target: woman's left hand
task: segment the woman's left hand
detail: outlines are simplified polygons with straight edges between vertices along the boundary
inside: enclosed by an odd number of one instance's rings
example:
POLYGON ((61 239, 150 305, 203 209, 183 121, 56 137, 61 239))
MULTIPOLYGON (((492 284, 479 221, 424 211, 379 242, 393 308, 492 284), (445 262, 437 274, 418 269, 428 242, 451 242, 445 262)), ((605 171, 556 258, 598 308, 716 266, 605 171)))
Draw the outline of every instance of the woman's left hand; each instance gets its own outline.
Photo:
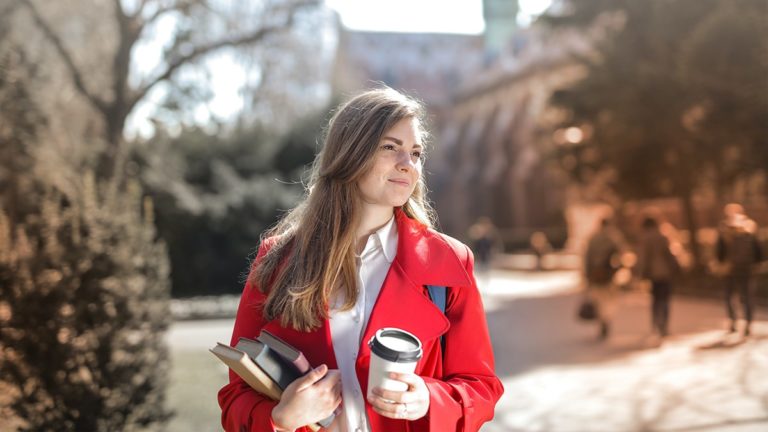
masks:
POLYGON ((423 379, 419 376, 415 374, 397 373, 392 372, 388 375, 392 379, 406 383, 409 389, 403 392, 399 391, 385 390, 379 387, 372 389, 372 395, 368 397, 368 401, 376 412, 383 416, 395 419, 416 420, 426 415, 429 409, 430 401, 429 391, 423 379))

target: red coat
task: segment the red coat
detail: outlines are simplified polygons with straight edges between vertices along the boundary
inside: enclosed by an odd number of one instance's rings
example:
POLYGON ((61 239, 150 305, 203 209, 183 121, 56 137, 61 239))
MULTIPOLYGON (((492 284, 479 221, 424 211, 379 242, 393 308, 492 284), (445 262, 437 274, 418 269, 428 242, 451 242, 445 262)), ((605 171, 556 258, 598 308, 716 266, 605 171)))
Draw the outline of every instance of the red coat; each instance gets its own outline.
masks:
MULTIPOLYGON (((456 240, 425 227, 398 210, 396 216, 399 237, 396 256, 390 267, 362 338, 356 365, 356 371, 362 392, 366 395, 370 350, 366 343, 379 328, 386 327, 402 328, 414 334, 422 341, 424 353, 415 370, 425 381, 430 393, 430 409, 424 418, 411 422, 386 418, 376 413, 366 401, 366 410, 372 432, 428 431, 432 432, 477 431, 483 423, 493 418, 495 405, 503 392, 502 384, 494 372, 494 360, 483 307, 473 274, 473 256, 469 248, 456 240), (444 315, 427 296, 425 285, 448 286, 447 308, 444 315), (444 357, 440 348, 440 337, 445 334, 446 351, 444 357)), ((314 331, 304 332, 282 327, 278 320, 266 321, 258 310, 266 297, 258 289, 247 283, 242 296, 233 331, 232 345, 241 337, 255 338, 263 327, 301 350, 314 367, 324 363, 331 369, 337 368, 328 320, 314 331)), ((271 410, 276 404, 253 390, 230 370, 230 382, 220 390, 218 397, 222 412, 222 424, 227 431, 272 431, 271 410)), ((259 251, 256 261, 266 252, 263 246, 259 251)))

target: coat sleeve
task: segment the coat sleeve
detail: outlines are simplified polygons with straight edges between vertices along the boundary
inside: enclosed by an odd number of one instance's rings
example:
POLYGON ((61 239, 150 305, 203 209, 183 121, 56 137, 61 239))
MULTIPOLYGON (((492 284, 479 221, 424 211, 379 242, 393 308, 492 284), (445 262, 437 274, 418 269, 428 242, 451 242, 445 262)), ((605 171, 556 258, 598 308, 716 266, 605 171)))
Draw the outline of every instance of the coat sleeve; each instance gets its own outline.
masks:
POLYGON ((445 351, 443 359, 443 379, 423 377, 430 392, 430 406, 428 414, 417 422, 419 426, 416 430, 423 430, 433 432, 474 432, 479 430, 482 424, 493 418, 495 405, 503 393, 504 389, 494 370, 494 358, 482 301, 473 275, 473 257, 471 251, 465 246, 467 254, 465 268, 471 280, 471 286, 449 289, 449 293, 446 316, 452 324, 445 336, 445 351))
MULTIPOLYGON (((229 370, 229 383, 218 392, 218 401, 222 411, 222 426, 226 432, 274 432, 275 428, 271 418, 271 411, 277 403, 255 391, 236 374, 229 370)), ((256 338, 266 322, 260 310, 266 297, 258 288, 249 282, 246 282, 241 298, 236 317, 231 342, 232 347, 236 344, 240 337, 256 338)), ((265 240, 260 248, 252 266, 251 272, 269 248, 265 240)), ((302 428, 297 431, 304 431, 309 429, 302 428)))

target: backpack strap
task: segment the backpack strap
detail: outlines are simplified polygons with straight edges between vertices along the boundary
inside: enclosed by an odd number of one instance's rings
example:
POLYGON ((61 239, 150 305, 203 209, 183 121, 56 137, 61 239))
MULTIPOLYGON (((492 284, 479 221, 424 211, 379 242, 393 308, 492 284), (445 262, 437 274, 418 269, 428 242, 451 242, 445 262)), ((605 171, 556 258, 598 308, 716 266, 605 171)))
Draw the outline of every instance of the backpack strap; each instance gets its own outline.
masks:
MULTIPOLYGON (((427 288, 430 299, 441 312, 445 315, 447 296, 447 288, 444 286, 439 286, 427 285, 426 288, 427 288)), ((445 353, 445 336, 441 334, 440 340, 441 348, 443 353, 445 353)))

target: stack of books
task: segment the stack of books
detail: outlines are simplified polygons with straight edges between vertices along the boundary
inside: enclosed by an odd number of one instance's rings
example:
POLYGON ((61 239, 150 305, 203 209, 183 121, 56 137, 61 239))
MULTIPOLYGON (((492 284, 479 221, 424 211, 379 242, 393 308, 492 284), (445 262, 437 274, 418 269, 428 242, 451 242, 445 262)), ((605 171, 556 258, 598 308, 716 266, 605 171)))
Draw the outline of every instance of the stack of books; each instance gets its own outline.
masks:
MULTIPOLYGON (((279 400, 286 387, 295 380, 309 372, 312 368, 302 352, 266 330, 262 330, 256 340, 241 337, 234 348, 221 342, 209 350, 221 360, 247 383, 258 392, 274 400, 279 400)), ((335 415, 333 414, 313 425, 309 425, 311 429, 316 431, 323 427, 329 427, 335 415)))

